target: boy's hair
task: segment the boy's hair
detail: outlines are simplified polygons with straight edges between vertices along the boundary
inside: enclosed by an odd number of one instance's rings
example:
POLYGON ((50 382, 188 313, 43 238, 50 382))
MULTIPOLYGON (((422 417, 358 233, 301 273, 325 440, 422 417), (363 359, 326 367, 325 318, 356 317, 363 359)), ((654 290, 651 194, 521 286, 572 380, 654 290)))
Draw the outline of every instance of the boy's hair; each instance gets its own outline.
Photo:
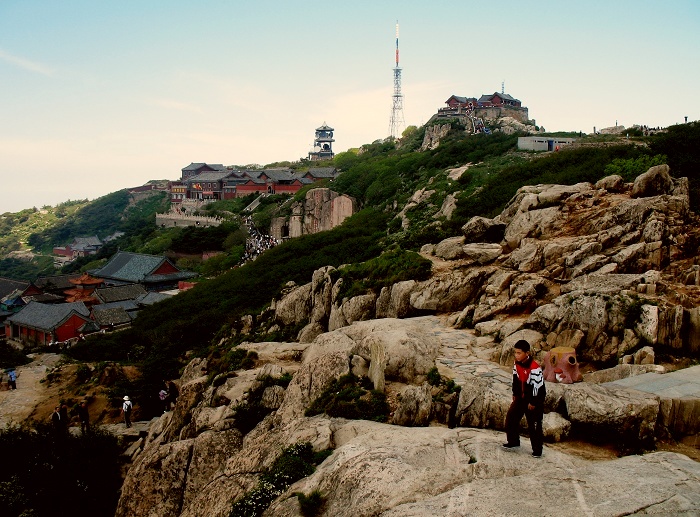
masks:
POLYGON ((515 344, 513 348, 521 350, 525 352, 529 352, 531 347, 528 341, 521 339, 522 340, 518 340, 515 344))

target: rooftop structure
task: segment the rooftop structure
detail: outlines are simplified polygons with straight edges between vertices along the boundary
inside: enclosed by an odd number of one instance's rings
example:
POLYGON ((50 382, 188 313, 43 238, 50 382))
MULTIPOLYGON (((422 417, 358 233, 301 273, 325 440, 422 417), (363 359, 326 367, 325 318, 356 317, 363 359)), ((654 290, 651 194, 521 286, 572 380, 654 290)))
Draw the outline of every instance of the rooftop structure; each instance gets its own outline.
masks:
POLYGON ((333 138, 333 128, 324 123, 323 125, 315 130, 314 146, 313 151, 309 153, 309 160, 315 161, 320 160, 331 159, 335 156, 332 150, 332 144, 335 140, 333 138))

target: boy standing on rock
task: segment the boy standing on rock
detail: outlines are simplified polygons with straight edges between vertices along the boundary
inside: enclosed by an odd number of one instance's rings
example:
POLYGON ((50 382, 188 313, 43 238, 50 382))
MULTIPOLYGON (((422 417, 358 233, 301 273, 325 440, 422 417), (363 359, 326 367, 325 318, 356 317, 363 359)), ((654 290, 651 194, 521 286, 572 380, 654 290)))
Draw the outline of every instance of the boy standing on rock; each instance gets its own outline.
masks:
POLYGON ((526 418, 532 449, 532 456, 538 458, 542 456, 543 439, 542 426, 544 403, 546 392, 542 370, 538 364, 530 355, 530 344, 525 340, 519 340, 514 346, 515 363, 513 367, 512 402, 506 417, 506 425, 507 443, 503 444, 504 449, 511 449, 520 446, 519 425, 524 414, 526 418))

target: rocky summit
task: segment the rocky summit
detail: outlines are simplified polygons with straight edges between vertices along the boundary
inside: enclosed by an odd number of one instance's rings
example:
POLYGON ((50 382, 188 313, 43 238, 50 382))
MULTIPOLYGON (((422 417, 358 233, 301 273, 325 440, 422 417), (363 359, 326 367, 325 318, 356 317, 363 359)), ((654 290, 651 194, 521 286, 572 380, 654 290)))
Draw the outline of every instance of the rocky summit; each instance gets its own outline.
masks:
POLYGON ((339 280, 330 266, 316 271, 307 285, 291 285, 263 314, 245 316, 239 332, 246 333, 251 320, 270 327, 295 326, 301 329, 296 343, 248 342, 239 346, 255 359, 255 368, 213 375, 207 359, 195 358, 183 371, 176 408, 151 423, 147 433, 130 452, 132 460, 118 505, 117 516, 241 516, 233 505, 245 498, 261 503, 251 515, 280 516, 319 515, 331 516, 600 515, 698 515, 700 511, 700 464, 679 453, 654 451, 656 440, 692 438, 700 431, 700 389, 694 379, 661 357, 696 355, 700 347, 700 268, 697 264, 698 218, 689 208, 688 181, 671 177, 667 166, 656 166, 629 184, 616 175, 592 184, 527 186, 520 189, 497 218, 474 218, 463 227, 463 235, 422 247, 421 254, 434 262, 430 279, 402 281, 377 292, 341 299, 339 280), (533 458, 527 438, 514 450, 503 450, 505 413, 509 407, 513 346, 520 338, 530 342, 540 363, 552 349, 572 349, 583 367, 583 383, 548 382, 544 423, 545 443, 543 458, 533 458), (349 378, 364 382, 363 408, 379 393, 386 398, 388 412, 376 422, 329 410, 311 411, 322 399, 361 388, 338 389, 329 395, 328 387, 349 378), (315 452, 329 451, 313 468, 279 486, 269 473, 284 450, 307 442, 315 452), (621 458, 584 459, 559 446, 572 438, 614 445, 621 458), (317 503, 312 512, 305 506, 315 493, 317 503), (629 383, 636 375, 645 382, 629 383))

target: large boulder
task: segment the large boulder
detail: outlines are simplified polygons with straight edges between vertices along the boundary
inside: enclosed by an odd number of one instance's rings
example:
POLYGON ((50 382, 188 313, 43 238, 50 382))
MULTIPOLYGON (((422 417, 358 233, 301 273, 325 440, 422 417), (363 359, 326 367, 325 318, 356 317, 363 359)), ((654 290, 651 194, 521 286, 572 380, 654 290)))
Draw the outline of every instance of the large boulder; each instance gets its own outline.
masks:
POLYGON ((510 384, 503 379, 496 381, 491 378, 471 377, 462 384, 456 411, 456 420, 458 425, 468 427, 504 429, 506 415, 512 400, 512 392, 510 384))
POLYGON ((122 496, 119 501, 115 517, 140 517, 144 515, 163 517, 180 514, 186 488, 188 468, 195 440, 191 439, 166 444, 149 448, 137 458, 121 488, 122 496))
POLYGON ((311 322, 323 326, 327 322, 331 309, 333 284, 330 273, 336 269, 330 266, 327 266, 314 271, 311 283, 311 313, 310 318, 311 322))
POLYGON ((409 428, 365 422, 356 422, 339 428, 334 434, 337 446, 333 454, 310 476, 295 483, 264 512, 264 517, 298 517, 301 512, 295 493, 309 494, 317 489, 324 497, 323 515, 338 517, 373 515, 385 517, 418 517, 472 515, 559 515, 565 498, 575 513, 617 515, 632 515, 649 508, 661 514, 696 514, 700 509, 697 493, 700 465, 685 456, 664 452, 605 461, 587 461, 545 446, 544 458, 536 461, 529 457, 525 440, 522 452, 502 451, 503 433, 483 429, 409 428))
POLYGON ((305 361, 297 372, 288 386, 284 401, 275 416, 275 421, 279 423, 301 417, 310 403, 318 397, 327 387, 330 382, 350 373, 350 352, 341 350, 338 350, 322 354, 305 361))
POLYGON ((500 244, 478 243, 471 243, 463 246, 462 250, 464 258, 474 261, 481 265, 487 264, 494 261, 502 255, 503 251, 500 244))
POLYGON ((294 288, 279 300, 275 305, 275 320, 283 325, 296 325, 308 321, 311 314, 311 303, 312 283, 307 284, 294 288))
MULTIPOLYGON (((556 385, 565 387, 564 396, 568 418, 578 432, 588 433, 589 436, 595 436, 604 441, 612 441, 625 449, 639 449, 639 447, 653 447, 655 428, 659 411, 659 398, 655 395, 643 392, 583 382, 569 385, 556 385)), ((547 383, 548 390, 553 384, 547 383)))
POLYGON ((382 288, 376 302, 376 318, 403 318, 409 316, 413 311, 410 300, 412 294, 419 284, 414 280, 409 280, 396 283, 389 287, 382 288))
POLYGON ((561 209, 559 206, 548 207, 548 208, 529 210, 527 209, 518 211, 513 219, 507 227, 504 235, 504 239, 509 247, 513 249, 517 248, 520 244, 521 240, 527 237, 538 238, 548 238, 552 236, 561 228, 563 220, 561 209))
POLYGON ((504 235, 506 227, 505 223, 479 216, 475 216, 462 226, 461 230, 467 243, 500 243, 504 235))
POLYGON ((436 245, 434 249, 434 255, 445 260, 454 260, 462 258, 464 254, 463 247, 465 241, 465 237, 452 237, 445 239, 436 245))
POLYGON ((172 413, 170 424, 165 434, 165 440, 170 441, 179 436, 180 432, 191 420, 190 412, 200 401, 203 393, 207 387, 208 381, 208 376, 201 376, 186 383, 181 386, 179 395, 172 413))
POLYGON ((392 419, 392 423, 403 426, 427 426, 430 420, 433 403, 430 384, 425 383, 420 386, 405 386, 397 395, 399 405, 394 414, 392 419))
POLYGON ((674 186, 672 178, 670 174, 668 165, 664 164, 651 167, 648 171, 637 177, 634 182, 631 194, 631 198, 650 197, 665 194, 671 194, 674 186))
POLYGON ((620 192, 624 190, 625 183, 623 178, 619 175, 611 175, 603 178, 597 181, 595 185, 595 189, 603 189, 609 192, 620 192))
POLYGON ((465 273, 458 271, 451 272, 451 274, 435 276, 430 279, 420 283, 413 291, 410 296, 410 303, 413 308, 419 311, 451 312, 462 309, 479 295, 486 279, 497 269, 491 266, 476 269, 472 269, 465 273))
POLYGON ((383 371, 386 379, 412 384, 424 382, 426 374, 434 367, 438 351, 438 342, 421 331, 418 327, 396 320, 375 320, 366 322, 360 322, 340 330, 354 337, 357 346, 353 352, 370 362, 370 374, 377 368, 383 371))
POLYGON ((375 317, 376 296, 370 293, 369 294, 361 295, 346 299, 339 305, 332 305, 328 326, 328 330, 332 331, 350 324, 356 321, 363 321, 371 319, 375 317))

